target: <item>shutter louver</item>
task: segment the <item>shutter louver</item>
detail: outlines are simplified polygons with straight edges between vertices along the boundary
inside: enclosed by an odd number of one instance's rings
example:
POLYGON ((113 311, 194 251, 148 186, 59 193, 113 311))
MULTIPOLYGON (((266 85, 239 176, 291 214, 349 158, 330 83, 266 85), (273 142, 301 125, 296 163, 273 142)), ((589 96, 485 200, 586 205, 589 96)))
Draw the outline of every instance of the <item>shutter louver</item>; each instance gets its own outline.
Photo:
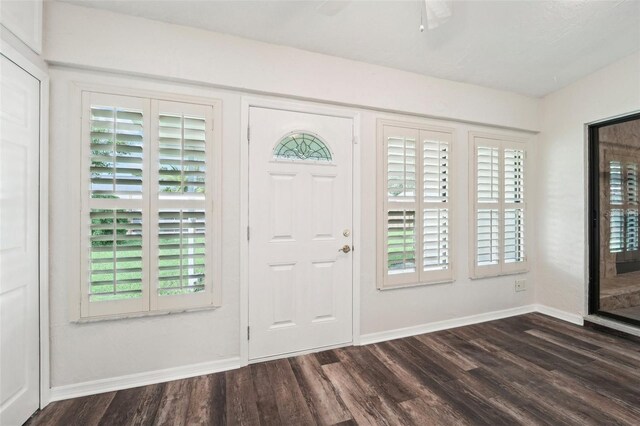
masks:
POLYGON ((525 259, 524 246, 524 210, 520 208, 518 209, 505 209, 504 252, 504 258, 506 263, 520 262, 525 259))
POLYGON ((625 228, 625 247, 627 252, 636 251, 638 250, 638 240, 639 236, 638 219, 638 209, 630 209, 626 211, 625 221, 626 219, 625 228))
POLYGON ((624 216, 624 210, 618 209, 612 209, 610 213, 610 253, 618 253, 623 251, 624 247, 624 229, 625 223, 624 216))
POLYGON ((388 274, 398 274, 416 271, 415 262, 415 256, 416 252, 415 247, 415 212, 407 210, 392 210, 388 212, 387 230, 388 274))
POLYGON ((387 154, 387 185, 389 201, 406 201, 410 202, 415 201, 416 193, 416 139, 391 137, 387 139, 388 143, 387 154))
POLYGON ((497 203, 499 200, 499 148, 495 147, 489 147, 479 146, 476 151, 477 157, 477 186, 476 191, 478 203, 497 203))
POLYGON ((479 209, 477 213, 477 236, 477 257, 476 261, 478 266, 493 265, 497 265, 499 261, 499 213, 498 209, 479 209))
POLYGON ((90 292, 89 297, 91 301, 104 301, 129 299, 142 297, 143 262, 143 251, 142 212, 138 210, 108 209, 91 209, 90 214, 90 292))
POLYGON ((626 166, 625 182, 626 196, 626 201, 628 205, 638 205, 638 165, 633 163, 627 163, 626 166))
POLYGON ((427 271, 448 269, 449 261, 449 242, 448 238, 449 230, 449 224, 448 209, 426 209, 423 213, 423 270, 427 271))
POLYGON ((504 199, 505 203, 520 203, 524 202, 524 150, 506 149, 504 151, 504 199))
POLYGON ((609 162, 609 195, 610 205, 618 207, 610 211, 610 234, 609 249, 611 253, 619 253, 637 251, 639 234, 638 223, 638 165, 634 163, 625 163, 614 160, 609 162))
POLYGON ((619 205, 623 204, 623 189, 622 166, 621 162, 617 161, 610 161, 610 205, 619 205))
POLYGON ((90 127, 91 149, 90 153, 91 167, 90 189, 92 198, 142 198, 143 146, 144 133, 143 128, 143 115, 141 111, 110 106, 98 106, 92 105, 90 111, 90 127))
POLYGON ((206 131, 205 118, 171 114, 159 114, 159 185, 162 198, 174 194, 190 194, 196 197, 204 198, 206 168, 205 137, 206 131))
POLYGON ((158 310, 211 304, 214 272, 213 243, 213 204, 208 198, 212 189, 210 177, 211 135, 211 108, 203 105, 164 101, 160 101, 151 108, 158 121, 157 134, 159 142, 157 147, 156 182, 158 192, 153 198, 155 220, 152 227, 153 237, 152 244, 157 250, 151 258, 152 278, 158 283, 151 297, 151 306, 158 310))
POLYGON ((625 184, 625 190, 627 208, 625 218, 625 248, 627 252, 638 251, 638 239, 639 235, 638 222, 638 165, 634 163, 626 163, 625 184))
POLYGON ((505 263, 523 262, 525 258, 524 246, 525 246, 524 236, 525 232, 525 212, 523 208, 515 208, 515 206, 521 206, 524 202, 524 150, 518 149, 505 148, 503 169, 504 179, 504 219, 503 256, 505 263))
POLYGON ((447 202, 449 198, 449 147, 448 142, 428 139, 424 141, 423 155, 424 154, 423 162, 424 202, 447 202))
MULTIPOLYGON (((437 271, 444 271, 450 269, 449 236, 449 201, 450 179, 449 171, 450 149, 449 140, 450 134, 431 131, 421 131, 421 138, 423 145, 423 174, 422 245, 422 272, 437 271)), ((444 274, 433 275, 438 278, 447 278, 444 274)))
POLYGON ((204 210, 184 210, 166 211, 159 212, 159 235, 158 239, 159 251, 158 259, 159 269, 158 280, 159 278, 158 294, 162 296, 199 292, 204 290, 205 270, 205 254, 206 244, 205 231, 206 227, 204 210))

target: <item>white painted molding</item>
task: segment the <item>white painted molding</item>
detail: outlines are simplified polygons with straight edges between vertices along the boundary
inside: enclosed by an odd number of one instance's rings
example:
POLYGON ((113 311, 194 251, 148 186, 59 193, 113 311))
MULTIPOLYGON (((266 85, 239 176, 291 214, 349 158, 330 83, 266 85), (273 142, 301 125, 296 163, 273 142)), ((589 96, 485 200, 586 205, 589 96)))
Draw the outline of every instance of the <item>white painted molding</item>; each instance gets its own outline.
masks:
POLYGON ((364 345, 433 332, 505 318, 535 312, 541 313, 567 322, 579 325, 583 325, 583 317, 578 314, 574 314, 543 305, 534 304, 519 307, 485 313, 459 318, 429 323, 420 325, 374 333, 366 334, 361 336, 360 344, 364 345))
POLYGON ((536 305, 526 305, 519 307, 485 313, 464 317, 440 321, 409 327, 363 335, 361 338, 361 344, 369 344, 411 336, 443 330, 490 321, 533 312, 536 312, 536 305))
POLYGON ((239 368, 241 364, 239 357, 220 360, 146 372, 110 378, 51 388, 50 399, 51 402, 67 399, 132 388, 142 386, 215 373, 239 368))
POLYGON ((576 313, 572 313, 564 311, 551 307, 544 305, 538 304, 534 305, 535 311, 555 318, 581 326, 584 325, 584 319, 582 315, 576 313))

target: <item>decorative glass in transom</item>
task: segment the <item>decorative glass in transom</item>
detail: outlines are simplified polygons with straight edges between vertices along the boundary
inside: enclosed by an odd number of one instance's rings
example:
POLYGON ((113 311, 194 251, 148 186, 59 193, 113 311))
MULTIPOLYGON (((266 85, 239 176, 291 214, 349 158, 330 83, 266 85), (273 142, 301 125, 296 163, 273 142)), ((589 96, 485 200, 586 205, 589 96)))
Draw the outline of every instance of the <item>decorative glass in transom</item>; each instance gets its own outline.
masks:
POLYGON ((300 132, 287 134, 276 146, 273 154, 275 159, 296 160, 307 160, 323 162, 332 162, 332 155, 328 147, 323 141, 313 134, 300 132))

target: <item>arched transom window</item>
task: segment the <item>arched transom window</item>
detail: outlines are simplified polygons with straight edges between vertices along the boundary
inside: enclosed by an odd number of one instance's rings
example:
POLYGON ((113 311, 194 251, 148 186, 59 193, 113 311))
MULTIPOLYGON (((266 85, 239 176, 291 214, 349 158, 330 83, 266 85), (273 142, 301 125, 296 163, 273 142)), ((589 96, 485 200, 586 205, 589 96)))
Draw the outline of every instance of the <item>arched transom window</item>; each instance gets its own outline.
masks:
POLYGON ((294 132, 288 134, 280 140, 273 152, 274 159, 285 160, 313 161, 324 162, 332 162, 332 155, 330 150, 326 143, 317 136, 313 134, 304 132, 294 132))

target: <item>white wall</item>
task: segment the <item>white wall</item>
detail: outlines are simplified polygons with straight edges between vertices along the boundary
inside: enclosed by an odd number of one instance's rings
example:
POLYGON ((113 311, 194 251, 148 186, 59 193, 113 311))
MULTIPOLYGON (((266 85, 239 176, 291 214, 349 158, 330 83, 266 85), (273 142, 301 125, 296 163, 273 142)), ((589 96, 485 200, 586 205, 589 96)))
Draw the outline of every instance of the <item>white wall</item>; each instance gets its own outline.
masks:
POLYGON ((536 302, 572 313, 586 314, 587 260, 587 249, 588 239, 586 230, 587 210, 587 182, 586 173, 587 143, 584 124, 618 115, 640 110, 640 54, 635 54, 586 77, 571 85, 544 98, 541 104, 541 129, 537 158, 538 170, 538 197, 540 204, 537 211, 535 227, 537 231, 538 250, 536 302))
MULTIPOLYGON (((452 156, 452 180, 453 266, 455 282, 425 286, 381 291, 376 289, 376 242, 375 237, 377 228, 375 220, 376 200, 376 118, 388 118, 407 121, 411 118, 365 111, 362 115, 362 207, 362 232, 364 240, 362 245, 361 284, 361 334, 368 334, 511 308, 533 303, 535 277, 532 273, 474 280, 469 279, 469 222, 471 215, 469 208, 469 149, 468 134, 471 130, 493 133, 498 130, 485 127, 444 120, 417 120, 424 123, 455 128, 452 156), (514 286, 516 278, 526 278, 529 291, 515 293, 514 286)), ((535 161, 528 161, 527 180, 527 206, 535 206, 535 161)), ((533 227, 528 227, 528 256, 531 270, 535 264, 535 235, 533 227)), ((498 133, 528 138, 529 159, 535 157, 535 136, 503 131, 498 133)), ((534 212, 530 211, 527 217, 532 217, 534 212)))
POLYGON ((47 60, 55 63, 158 76, 165 78, 211 84, 222 87, 281 95, 294 98, 311 99, 464 120, 530 130, 538 130, 538 100, 527 96, 450 81, 276 45, 268 44, 232 36, 56 2, 45 2, 45 55, 47 60))
POLYGON ((238 355, 239 339, 239 197, 239 108, 240 97, 197 87, 131 79, 103 74, 61 70, 51 67, 50 164, 50 284, 51 372, 52 386, 57 386, 230 358, 238 355), (180 314, 76 324, 70 322, 69 285, 80 286, 80 196, 80 132, 73 132, 79 121, 78 96, 72 98, 74 81, 221 99, 224 106, 223 141, 223 169, 224 181, 223 196, 224 216, 222 261, 223 267, 223 306, 219 309, 180 314))
POLYGON ((40 54, 42 49, 43 15, 43 0, 4 0, 0 5, 0 20, 1 24, 20 40, 37 54, 40 54))
MULTIPOLYGON (((398 118, 390 114, 371 110, 394 110, 522 129, 538 129, 538 100, 505 92, 442 80, 317 54, 111 13, 54 2, 46 4, 45 53, 47 60, 72 67, 52 67, 52 97, 50 181, 51 187, 51 308, 52 386, 58 386, 238 356, 240 333, 239 320, 239 190, 240 100, 243 93, 267 92, 297 98, 357 106, 362 116, 362 221, 361 332, 366 334, 531 304, 535 292, 514 293, 512 277, 469 281, 467 263, 468 178, 467 131, 482 126, 450 122, 437 122, 458 128, 454 145, 457 211, 455 217, 456 283, 380 292, 375 285, 376 258, 375 245, 376 118, 398 118), (78 151, 79 138, 70 122, 80 116, 69 88, 73 80, 212 97, 223 100, 224 210, 223 308, 213 311, 79 324, 68 322, 69 300, 66 294, 70 285, 79 285, 79 218, 80 192, 77 181, 80 172, 79 157, 70 154, 78 151), (82 71, 78 68, 98 69, 102 71, 82 71)), ((530 232, 530 251, 535 252, 535 233, 530 232)), ((535 194, 535 179, 530 179, 530 194, 535 194)), ((529 287, 533 287, 535 275, 528 273, 529 287)), ((535 138, 531 138, 530 150, 535 151, 535 138)), ((532 161, 531 176, 537 175, 532 161)))

